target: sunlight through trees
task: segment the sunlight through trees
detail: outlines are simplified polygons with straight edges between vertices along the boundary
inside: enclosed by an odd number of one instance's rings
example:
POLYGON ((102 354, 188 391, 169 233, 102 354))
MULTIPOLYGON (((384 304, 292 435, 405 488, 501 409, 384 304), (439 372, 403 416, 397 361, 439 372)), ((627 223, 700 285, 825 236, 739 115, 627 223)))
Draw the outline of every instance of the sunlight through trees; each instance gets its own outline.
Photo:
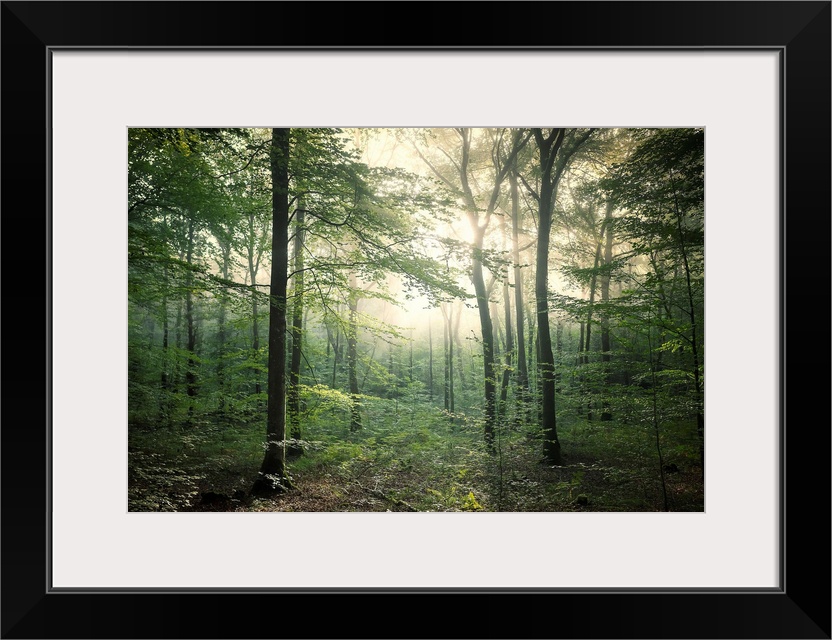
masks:
POLYGON ((702 511, 704 503, 704 131, 700 129, 463 128, 447 129, 130 129, 128 166, 129 504, 132 511, 224 510, 229 511, 702 511))

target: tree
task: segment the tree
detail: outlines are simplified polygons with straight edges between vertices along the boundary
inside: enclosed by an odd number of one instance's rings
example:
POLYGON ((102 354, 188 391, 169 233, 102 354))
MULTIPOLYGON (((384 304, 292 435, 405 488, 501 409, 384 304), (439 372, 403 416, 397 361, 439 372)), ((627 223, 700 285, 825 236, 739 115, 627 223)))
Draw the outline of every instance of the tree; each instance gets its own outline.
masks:
MULTIPOLYGON (((434 183, 399 169, 371 168, 357 161, 357 155, 347 148, 348 137, 339 129, 291 129, 290 133, 289 174, 289 214, 293 230, 293 270, 290 276, 293 282, 292 345, 288 376, 288 418, 293 442, 300 439, 300 396, 303 391, 300 378, 300 365, 303 360, 304 313, 308 310, 320 316, 335 354, 331 384, 335 387, 337 367, 341 356, 340 335, 346 336, 351 430, 361 429, 361 403, 357 368, 359 363, 359 334, 363 320, 358 308, 362 298, 392 301, 385 282, 392 274, 401 280, 407 296, 413 291, 432 297, 458 293, 458 288, 447 284, 438 263, 428 256, 427 245, 437 242, 426 233, 432 226, 431 218, 442 219, 444 202, 434 183), (345 307, 349 316, 343 318, 340 310, 345 307)), ((369 330, 394 335, 399 330, 373 323, 369 330)))
POLYGON ((542 128, 532 129, 538 151, 539 193, 526 184, 538 203, 538 230, 535 289, 538 345, 538 363, 541 392, 541 416, 544 439, 544 454, 547 462, 554 465, 561 465, 561 446, 558 438, 556 423, 554 355, 552 347, 549 318, 549 290, 548 286, 549 248, 552 225, 552 215, 559 183, 572 157, 587 141, 593 130, 550 129, 546 134, 542 128))
POLYGON ((660 352, 667 352, 690 358, 688 366, 693 380, 694 402, 701 463, 704 470, 703 360, 701 330, 704 290, 704 130, 696 128, 641 130, 634 133, 637 146, 625 161, 617 164, 602 185, 614 205, 629 211, 617 223, 622 233, 631 243, 634 253, 643 256, 648 260, 652 273, 643 283, 643 294, 648 295, 662 311, 662 318, 657 320, 664 333, 674 336, 659 346, 660 352))
POLYGON ((350 273, 350 290, 348 294, 349 322, 347 336, 348 349, 347 349, 349 389, 351 406, 350 407, 350 431, 354 432, 362 429, 361 414, 361 407, 357 371, 358 355, 357 351, 358 337, 358 325, 357 316, 358 312, 359 292, 355 275, 350 273))
POLYGON ((454 421, 455 405, 454 382, 454 363, 453 359, 454 347, 454 337, 453 324, 454 308, 452 302, 441 306, 443 318, 444 352, 444 378, 445 382, 444 391, 444 408, 449 414, 452 425, 454 421))
POLYGON ((520 258, 520 250, 519 237, 521 225, 520 216, 520 199, 518 185, 517 167, 515 166, 509 173, 511 205, 512 238, 512 255, 514 278, 515 309, 517 330, 517 381, 518 395, 521 402, 529 402, 529 380, 524 329, 524 306, 523 273, 520 258))
MULTIPOLYGON (((613 267, 613 239, 614 235, 613 202, 606 203, 603 233, 605 238, 604 261, 604 272, 601 279, 601 300, 606 308, 610 300, 611 271, 613 267)), ((601 342, 602 360, 605 370, 605 378, 607 385, 611 382, 610 377, 611 347, 609 314, 606 310, 602 316, 600 324, 601 328, 601 342)), ((605 397, 602 408, 601 421, 608 421, 613 419, 609 409, 609 404, 605 397)))
POLYGON ((416 147, 417 152, 437 177, 461 200, 466 212, 472 235, 470 259, 470 272, 477 302, 480 323, 484 373, 484 438, 488 450, 494 452, 494 432, 496 413, 496 403, 497 376, 494 353, 494 331, 489 306, 489 298, 484 273, 484 239, 501 194, 501 187, 514 163, 516 157, 529 140, 529 134, 518 129, 512 130, 501 129, 485 131, 485 146, 480 149, 473 149, 475 130, 468 128, 455 128, 455 132, 459 139, 459 148, 451 151, 443 150, 443 154, 450 160, 451 169, 443 171, 416 147), (492 175, 483 194, 475 194, 473 185, 477 184, 475 176, 478 167, 472 162, 472 154, 490 154, 492 175))
POLYGON ((289 396, 288 405, 290 424, 290 435, 292 440, 288 453, 293 456, 302 455, 303 449, 299 442, 302 436, 300 422, 300 377, 303 335, 304 301, 304 239, 305 209, 303 199, 299 197, 295 217, 294 245, 293 302, 293 308, 291 332, 292 338, 292 345, 289 378, 289 396))
POLYGON ((217 180, 217 159, 225 144, 224 135, 237 135, 236 129, 220 132, 198 129, 130 129, 128 141, 128 280, 131 303, 151 306, 162 321, 162 356, 160 364, 159 413, 164 422, 170 424, 179 361, 184 360, 188 419, 192 420, 200 386, 200 361, 197 352, 199 332, 198 299, 209 292, 217 293, 222 285, 202 262, 209 232, 227 212, 226 195, 217 180), (169 307, 176 304, 175 349, 170 349, 169 330, 169 307), (181 320, 184 314, 186 340, 184 357, 180 357, 181 320))
POLYGON ((268 496, 285 491, 291 484, 285 470, 286 399, 286 379, 284 371, 286 358, 289 202, 289 164, 290 146, 288 129, 274 128, 272 132, 272 141, 270 155, 273 194, 272 267, 270 287, 269 344, 268 362, 269 366, 267 387, 268 397, 265 454, 258 476, 249 492, 255 496, 268 496))
POLYGON ((247 196, 244 201, 243 224, 240 231, 243 235, 242 242, 250 295, 251 366, 254 377, 254 394, 259 397, 261 393, 261 374, 258 364, 260 357, 260 305, 264 298, 259 289, 258 276, 263 260, 271 245, 271 194, 266 194, 267 186, 264 181, 259 181, 257 176, 252 179, 247 196))
MULTIPOLYGON (((502 284, 503 295, 505 334, 504 365, 501 383, 500 398, 500 411, 505 414, 508 389, 512 367, 512 359, 514 351, 514 334, 512 326, 511 299, 509 288, 509 263, 506 261, 502 284)), ((506 226, 504 223, 503 228, 503 239, 505 242, 506 230, 506 226)))
POLYGON ((338 484, 327 496, 327 507, 364 508, 574 510, 594 507, 696 510, 700 478, 690 471, 702 462, 703 298, 703 134, 699 130, 455 129, 396 132, 280 128, 237 131, 187 129, 131 130, 128 183, 130 510, 289 509, 307 505, 312 491, 267 503, 248 504, 247 496, 274 497, 300 482, 338 484), (559 437, 574 443, 573 459, 589 458, 617 473, 584 473, 569 463, 559 437), (610 478, 639 478, 638 497, 610 478), (427 163, 420 164, 404 136, 414 136, 427 163), (256 324, 268 325, 259 359, 256 324), (444 348, 434 341, 440 312, 444 348), (370 158, 387 158, 390 166, 370 166, 370 158), (249 456, 254 452, 260 465, 256 478, 249 456))

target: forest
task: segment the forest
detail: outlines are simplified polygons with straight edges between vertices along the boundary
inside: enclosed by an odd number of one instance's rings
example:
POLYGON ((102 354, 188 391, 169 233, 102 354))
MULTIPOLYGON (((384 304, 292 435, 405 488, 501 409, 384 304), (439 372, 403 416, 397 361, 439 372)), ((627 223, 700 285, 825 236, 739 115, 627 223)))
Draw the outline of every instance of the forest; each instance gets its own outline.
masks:
POLYGON ((640 512, 704 510, 704 129, 700 128, 226 128, 130 128, 128 132, 127 254, 128 276, 128 511, 345 512, 640 512))

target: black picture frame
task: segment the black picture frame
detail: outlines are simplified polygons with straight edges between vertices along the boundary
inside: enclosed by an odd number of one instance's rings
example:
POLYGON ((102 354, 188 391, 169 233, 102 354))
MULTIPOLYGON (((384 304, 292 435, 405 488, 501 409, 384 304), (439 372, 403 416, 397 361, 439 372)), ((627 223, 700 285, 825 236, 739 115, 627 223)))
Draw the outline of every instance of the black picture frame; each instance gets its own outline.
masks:
MULTIPOLYGON (((830 199, 830 2, 748 2, 319 3, 311 2, 2 2, 2 248, 4 319, 2 462, 2 596, 0 619, 2 638, 496 637, 647 638, 830 638, 830 520, 829 337, 823 321, 829 321, 830 199), (94 48, 155 47, 213 48, 224 47, 462 48, 472 50, 497 48, 768 49, 779 50, 783 79, 782 106, 781 343, 781 583, 777 590, 573 591, 372 591, 145 593, 54 593, 49 588, 47 573, 50 393, 50 325, 61 320, 50 316, 49 112, 48 97, 50 51, 63 47, 94 48), (376 30, 366 14, 384 10, 388 29, 376 30), (464 24, 453 16, 468 11, 464 24)), ((737 472, 742 474, 743 452, 737 451, 737 472)), ((748 256, 749 276, 754 277, 753 256, 748 256)))

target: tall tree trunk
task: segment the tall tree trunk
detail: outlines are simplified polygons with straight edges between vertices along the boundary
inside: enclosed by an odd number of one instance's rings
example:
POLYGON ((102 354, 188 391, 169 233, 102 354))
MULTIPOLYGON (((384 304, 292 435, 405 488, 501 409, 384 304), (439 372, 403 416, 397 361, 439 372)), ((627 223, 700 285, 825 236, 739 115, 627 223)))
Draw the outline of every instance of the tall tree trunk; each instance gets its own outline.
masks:
POLYGON ((411 328, 409 339, 409 382, 412 383, 413 381, 413 332, 411 328))
POLYGON ((433 400, 434 390, 433 354, 432 335, 432 324, 429 320, 428 325, 429 351, 428 387, 429 389, 429 398, 431 402, 433 400))
POLYGON ((182 334, 181 336, 183 306, 181 300, 176 302, 176 315, 174 331, 174 340, 176 349, 176 353, 174 360, 173 370, 170 383, 171 389, 178 393, 181 391, 180 383, 181 379, 180 370, 181 366, 179 353, 182 347, 182 334))
POLYGON ((460 387, 463 390, 467 388, 466 382, 465 371, 463 356, 463 346, 459 334, 459 330, 460 320, 462 316, 462 307, 460 306, 453 322, 452 336, 456 349, 456 353, 457 361, 456 366, 459 377, 460 387))
MULTIPOLYGON (((255 244, 256 238, 254 224, 254 219, 255 213, 249 214, 249 229, 248 262, 251 290, 252 288, 252 351, 256 358, 260 348, 258 294, 257 285, 257 275, 259 268, 259 262, 260 258, 257 253, 255 244)), ((258 370, 255 367, 255 394, 261 394, 261 387, 258 370)))
MULTIPOLYGON (((169 343, 169 306, 168 302, 169 276, 168 266, 165 262, 164 273, 164 285, 161 305, 163 325, 162 337, 161 390, 159 408, 159 417, 160 423, 170 427, 171 425, 171 383, 169 373, 170 362, 169 343)), ((165 222, 167 225, 167 219, 165 216, 165 222)))
POLYGON ((444 392, 443 396, 444 402, 444 409, 449 412, 450 408, 449 381, 449 369, 449 343, 450 333, 448 325, 448 318, 444 308, 442 306, 443 322, 443 336, 444 358, 444 392))
POLYGON ((488 295, 483 271, 482 254, 485 233, 489 215, 485 216, 485 223, 481 225, 479 211, 469 183, 468 169, 470 158, 470 149, 472 133, 470 129, 460 129, 459 133, 462 138, 462 147, 459 174, 473 239, 471 258, 471 270, 480 321, 484 374, 484 437, 487 449, 494 452, 494 432, 496 383, 494 361, 494 343, 492 321, 490 316, 488 295))
MULTIPOLYGON (((508 389, 510 380, 510 375, 512 367, 512 360, 514 349, 514 338, 512 325, 511 298, 509 290, 509 268, 506 264, 503 281, 503 295, 505 330, 504 371, 502 375, 500 395, 500 402, 501 412, 505 414, 508 389)), ((507 230, 504 225, 503 232, 503 236, 505 240, 507 230)))
POLYGON ((561 449, 556 426, 554 359, 551 340, 549 316, 548 287, 549 249, 553 209, 556 197, 556 180, 553 180, 553 167, 558 152, 563 142, 565 129, 553 129, 548 136, 544 136, 541 129, 533 129, 539 152, 539 165, 541 172, 541 184, 539 198, 538 233, 536 256, 536 271, 535 288, 538 334, 538 364, 541 392, 541 417, 544 440, 544 454, 547 464, 561 465, 561 449))
POLYGON ((515 164, 516 156, 528 141, 529 136, 518 129, 514 130, 511 137, 511 146, 508 155, 502 158, 503 131, 495 138, 491 153, 495 171, 494 185, 487 206, 483 208, 478 205, 470 185, 469 167, 472 138, 472 130, 468 128, 456 128, 456 132, 461 138, 461 156, 458 163, 454 162, 459 178, 459 185, 454 184, 430 165, 439 178, 463 196, 473 237, 471 256, 471 275, 474 286, 480 320, 484 375, 484 388, 483 427, 486 446, 489 451, 494 452, 494 427, 496 403, 496 377, 492 320, 490 315, 487 288, 484 281, 482 255, 485 232, 500 196, 500 187, 508 172, 515 164))
MULTIPOLYGON (((586 325, 586 331, 583 364, 589 364, 589 354, 591 346, 591 334, 592 320, 597 280, 597 271, 600 260, 602 244, 602 240, 600 237, 597 242, 592 275, 590 285, 590 294, 586 325)), ((590 382, 587 404, 587 420, 593 421, 593 400, 594 384, 590 382)), ((590 381, 594 378, 590 375, 590 381)))
POLYGON ((517 331, 517 371, 516 382, 520 399, 524 402, 528 402, 529 386, 529 379, 526 352, 524 330, 523 274, 520 261, 519 238, 520 221, 519 216, 519 204, 518 181, 516 170, 509 173, 512 214, 512 248, 514 279, 515 308, 517 331))
MULTIPOLYGON (((224 413, 226 409, 226 395, 225 362, 226 344, 227 340, 226 331, 226 327, 227 305, 225 295, 219 296, 219 308, 217 338, 218 346, 217 369, 217 380, 219 392, 219 411, 224 413)), ((224 280, 229 281, 230 261, 231 245, 230 241, 221 245, 222 256, 221 273, 224 280)))
POLYGON ((361 407, 357 374, 357 319, 358 301, 357 280, 355 274, 350 274, 349 311, 348 344, 348 372, 350 392, 351 410, 350 431, 354 432, 362 429, 361 414, 361 407))
POLYGON ((651 336, 651 324, 648 316, 647 332, 649 361, 651 374, 652 398, 652 421, 654 432, 658 461, 659 471, 662 489, 664 510, 669 511, 669 507, 663 458, 658 417, 656 367, 653 358, 653 350, 651 336))
POLYGON ((494 343, 493 328, 489 308, 489 304, 481 257, 485 230, 478 227, 473 223, 475 227, 475 242, 472 257, 472 265, 473 281, 480 321, 483 353, 485 406, 484 407, 484 434, 486 446, 490 451, 494 451, 494 431, 495 409, 496 377, 494 362, 494 343))
MULTIPOLYGON (((501 378, 501 374, 502 368, 500 364, 502 356, 502 351, 505 345, 505 341, 501 325, 500 310, 498 303, 494 300, 490 305, 490 315, 492 319, 492 324, 494 339, 493 350, 493 354, 495 362, 495 382, 499 382, 501 378)), ((489 299, 493 293, 492 288, 489 288, 489 299)), ((500 296, 503 294, 500 291, 500 296)), ((496 386, 499 388, 499 384, 496 386)))
POLYGON ((452 332, 451 325, 453 321, 453 306, 449 304, 449 309, 450 315, 448 320, 449 328, 449 335, 448 348, 449 346, 448 361, 449 411, 451 415, 450 423, 454 425, 455 417, 455 398, 454 375, 454 336, 452 332))
POLYGON ((543 377, 541 373, 541 368, 540 364, 541 360, 540 341, 536 327, 535 330, 535 336, 533 341, 533 345, 535 354, 535 367, 537 375, 536 385, 537 393, 537 409, 538 423, 541 433, 543 433, 543 414, 543 377))
POLYGON ((270 286, 269 342, 267 391, 268 395, 266 450, 259 474, 251 490, 252 495, 267 496, 284 491, 291 486, 285 470, 286 398, 286 378, 285 374, 287 310, 288 250, 289 204, 288 198, 289 176, 289 129, 274 128, 272 132, 272 141, 270 158, 273 190, 272 200, 273 218, 272 253, 272 270, 270 286))
MULTIPOLYGON (((605 239, 604 262, 606 269, 601 281, 601 301, 606 305, 610 299, 610 290, 613 240, 612 203, 608 202, 606 207, 604 229, 605 239)), ((602 360, 607 386, 611 383, 610 363, 611 359, 610 323, 608 313, 605 311, 601 319, 601 338, 602 360)), ((601 420, 608 421, 612 419, 608 400, 604 397, 601 420)))
POLYGON ((288 447, 287 454, 293 457, 301 456, 303 449, 299 442, 302 437, 300 421, 300 379, 302 350, 304 307, 303 300, 304 278, 304 259, 303 261, 305 212, 303 203, 300 199, 295 214, 296 226, 294 240, 294 263, 293 286, 294 298, 291 334, 292 340, 288 396, 288 410, 292 443, 288 447))
POLYGON ((567 133, 566 129, 553 129, 545 137, 542 129, 536 128, 532 130, 539 151, 540 191, 538 198, 539 207, 535 289, 538 332, 539 369, 541 381, 541 420, 544 433, 544 455, 547 462, 556 465, 561 464, 561 449, 556 427, 554 358, 551 341, 548 300, 548 260, 553 210, 556 200, 559 182, 573 155, 588 139, 593 129, 571 136, 569 150, 560 152, 567 133))
POLYGON ((532 401, 529 408, 538 415, 537 421, 538 427, 542 424, 541 420, 540 403, 540 395, 541 391, 537 364, 538 352, 537 339, 536 312, 533 305, 529 302, 529 308, 525 309, 525 314, 527 321, 528 337, 527 341, 529 348, 527 352, 528 364, 530 398, 532 401))
POLYGON ((454 357, 453 320, 453 303, 448 303, 447 312, 443 306, 442 310, 444 323, 445 349, 445 409, 450 413, 450 424, 454 423, 455 400, 454 395, 454 357))
POLYGON ((167 296, 165 295, 162 301, 163 326, 162 337, 162 351, 161 389, 165 390, 169 390, 168 360, 169 356, 169 329, 167 296))
POLYGON ((556 337, 555 344, 556 358, 555 362, 556 366, 555 375, 556 391, 560 392, 561 374, 559 370, 559 366, 563 361, 563 321, 558 320, 556 327, 556 337))
POLYGON ((590 282, 590 294, 587 315, 584 354, 584 364, 588 364, 589 360, 588 355, 591 348, 591 327, 594 308, 594 304, 597 282, 597 270, 600 262, 602 245, 602 239, 599 238, 596 245, 596 249, 593 266, 593 270, 590 282))
MULTIPOLYGON (((186 278, 185 316, 187 332, 187 346, 188 356, 186 372, 186 391, 189 398, 188 416, 189 422, 192 418, 194 411, 194 398, 197 394, 196 383, 196 362, 195 358, 196 340, 196 332, 194 316, 193 291, 193 282, 192 271, 188 268, 186 278)), ((188 232, 186 256, 187 267, 192 267, 195 230, 195 221, 191 218, 188 223, 188 232)))
MULTIPOLYGON (((169 323, 168 302, 169 280, 169 272, 168 263, 165 262, 164 271, 164 284, 161 305, 163 324, 162 347, 161 387, 164 392, 170 390, 169 374, 168 370, 169 364, 169 323)), ((166 418, 168 413, 166 405, 167 399, 163 400, 162 414, 166 418)), ((168 223, 166 213, 162 218, 166 227, 168 223)), ((167 395, 163 393, 163 396, 167 395)))
MULTIPOLYGON (((340 340, 341 336, 340 325, 336 324, 335 333, 334 338, 331 329, 328 324, 326 327, 328 341, 327 350, 327 356, 329 353, 329 347, 332 346, 333 363, 332 367, 331 388, 336 389, 338 364, 341 360, 342 348, 340 340)), ((340 313, 340 304, 336 309, 336 313, 340 313)))
POLYGON ((577 354, 575 361, 576 366, 573 380, 576 380, 580 391, 578 398, 578 402, 577 411, 578 415, 582 415, 584 407, 583 376, 580 366, 584 361, 584 348, 585 342, 584 338, 585 332, 585 323, 582 321, 579 322, 579 338, 577 354))
POLYGON ((675 178, 671 169, 670 174, 673 191, 674 205, 681 252, 684 266, 689 307, 688 314, 691 325, 691 346, 694 363, 695 398, 697 407, 697 429, 699 440, 700 462, 704 479, 704 420, 700 374, 699 353, 695 307, 691 278, 691 274, 682 225, 682 215, 678 203, 678 196, 675 184, 675 178))
POLYGON ((535 287, 538 336, 538 366, 541 391, 541 416, 544 439, 544 453, 547 463, 555 465, 561 464, 561 449, 556 427, 554 361, 550 332, 548 298, 548 249, 551 225, 550 214, 544 219, 544 213, 549 211, 551 194, 541 193, 541 201, 537 256, 536 261, 536 282, 535 287))

